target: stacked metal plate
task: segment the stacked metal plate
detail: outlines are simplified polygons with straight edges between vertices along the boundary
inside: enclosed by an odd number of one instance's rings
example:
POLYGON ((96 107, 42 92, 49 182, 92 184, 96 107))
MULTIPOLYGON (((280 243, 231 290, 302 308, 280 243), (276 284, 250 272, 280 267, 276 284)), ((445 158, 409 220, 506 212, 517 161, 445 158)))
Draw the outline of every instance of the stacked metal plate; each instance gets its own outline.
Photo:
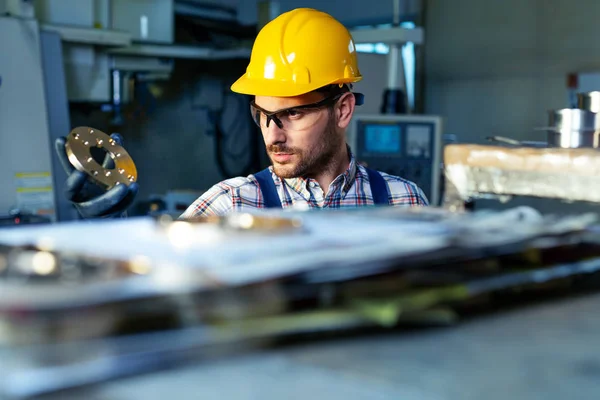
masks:
POLYGON ((543 216, 528 207, 501 212, 454 213, 440 209, 374 207, 365 209, 300 212, 275 211, 239 214, 186 221, 150 217, 0 229, 0 356, 4 360, 0 369, 0 393, 17 398, 95 383, 121 376, 169 366, 247 344, 263 344, 282 336, 392 327, 408 322, 450 323, 456 321, 462 308, 498 293, 544 290, 556 283, 576 285, 578 277, 591 276, 600 270, 600 253, 595 214, 557 217, 543 216))

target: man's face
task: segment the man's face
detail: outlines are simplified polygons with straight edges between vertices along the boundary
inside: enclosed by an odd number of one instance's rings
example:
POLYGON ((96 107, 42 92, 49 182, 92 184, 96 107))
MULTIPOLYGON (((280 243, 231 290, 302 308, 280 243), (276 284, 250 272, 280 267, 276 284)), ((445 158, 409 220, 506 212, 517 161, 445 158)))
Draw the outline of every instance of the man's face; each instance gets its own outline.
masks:
POLYGON ((325 97, 321 94, 312 92, 304 95, 293 97, 272 97, 256 96, 255 102, 258 107, 268 111, 289 110, 275 115, 281 120, 282 128, 273 119, 267 125, 265 116, 261 114, 261 129, 267 150, 276 174, 282 178, 290 178, 315 175, 327 168, 335 159, 341 148, 345 148, 345 136, 344 131, 338 128, 333 114, 330 108, 324 107, 316 109, 293 109, 293 107, 319 102, 325 97))

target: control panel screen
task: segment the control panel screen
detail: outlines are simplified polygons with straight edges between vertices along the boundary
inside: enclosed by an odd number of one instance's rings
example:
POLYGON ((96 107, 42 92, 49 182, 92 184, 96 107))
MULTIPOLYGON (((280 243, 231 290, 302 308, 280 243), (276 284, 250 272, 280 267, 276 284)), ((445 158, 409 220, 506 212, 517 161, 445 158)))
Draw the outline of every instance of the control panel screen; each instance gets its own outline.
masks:
POLYGON ((396 153, 400 152, 401 146, 401 131, 400 126, 393 124, 366 124, 364 131, 365 144, 364 147, 366 152, 373 153, 396 153))

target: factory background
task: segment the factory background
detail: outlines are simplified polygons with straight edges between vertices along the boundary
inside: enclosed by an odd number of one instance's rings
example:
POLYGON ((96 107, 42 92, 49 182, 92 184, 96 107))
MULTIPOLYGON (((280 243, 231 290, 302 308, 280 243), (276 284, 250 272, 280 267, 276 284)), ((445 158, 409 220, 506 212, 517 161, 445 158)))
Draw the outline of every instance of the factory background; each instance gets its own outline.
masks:
MULTIPOLYGON (((600 156, 600 43, 595 32, 600 0, 0 0, 0 399, 322 399, 486 400, 599 398, 600 351, 593 345, 600 329, 596 316, 600 299, 600 156), (429 200, 430 208, 411 183, 361 168, 349 169, 352 179, 319 199, 320 177, 305 173, 308 196, 284 202, 285 209, 256 210, 273 197, 264 184, 249 180, 258 197, 235 200, 225 191, 220 205, 235 212, 209 216, 189 204, 222 179, 254 174, 270 165, 262 135, 250 113, 250 97, 233 93, 229 87, 246 71, 257 32, 277 16, 301 6, 326 11, 347 27, 354 40, 362 79, 352 89, 365 95, 365 103, 356 109, 345 138, 359 164, 415 182, 429 200), (125 166, 96 170, 106 152, 125 166), (125 141, 122 148, 102 133, 119 133, 125 141), (181 217, 185 209, 199 211, 193 218, 181 217), (79 193, 67 198, 67 182, 79 193)), ((281 120, 271 119, 278 126, 264 129, 286 131, 281 120)), ((291 136, 304 130, 289 120, 291 136)), ((325 132, 308 126, 312 139, 325 132)), ((340 29, 345 53, 349 37, 340 29)), ((278 197, 293 185, 283 182, 278 197)), ((337 155, 346 156, 341 140, 337 155)))
MULTIPOLYGON (((20 174, 47 172, 52 152, 52 140, 77 126, 91 126, 104 131, 121 133, 139 171, 140 194, 130 212, 143 215, 154 200, 179 208, 215 183, 228 177, 253 173, 267 163, 263 145, 247 113, 247 98, 230 92, 229 85, 244 72, 257 29, 276 14, 298 7, 315 7, 332 14, 354 32, 362 28, 381 29, 383 42, 359 43, 359 65, 364 78, 355 88, 366 95, 366 103, 356 112, 373 115, 381 113, 384 93, 389 83, 389 44, 385 43, 384 30, 393 25, 422 30, 422 43, 402 43, 401 51, 404 68, 397 69, 406 97, 406 114, 442 117, 442 143, 486 143, 489 136, 503 136, 517 140, 544 141, 549 110, 572 107, 574 92, 598 90, 600 65, 595 56, 598 43, 594 38, 594 17, 599 12, 600 4, 591 0, 580 0, 575 7, 567 0, 533 1, 417 0, 401 1, 395 15, 394 1, 378 0, 366 7, 361 0, 298 1, 258 2, 254 0, 202 1, 51 0, 41 1, 8 1, 1 2, 8 16, 3 17, 4 38, 11 37, 11 29, 39 29, 42 34, 37 41, 24 32, 22 42, 2 40, 3 67, 0 90, 0 126, 2 133, 2 158, 9 166, 1 177, 5 200, 1 205, 5 214, 21 204, 14 200, 20 174), (151 50, 142 56, 126 49, 132 43, 146 45, 151 50), (25 67, 10 66, 18 58, 25 67), (27 28, 22 23, 29 19, 34 24, 27 28)), ((59 168, 53 171, 57 212, 64 219, 76 218, 76 212, 61 202, 60 185, 66 177, 59 168)))

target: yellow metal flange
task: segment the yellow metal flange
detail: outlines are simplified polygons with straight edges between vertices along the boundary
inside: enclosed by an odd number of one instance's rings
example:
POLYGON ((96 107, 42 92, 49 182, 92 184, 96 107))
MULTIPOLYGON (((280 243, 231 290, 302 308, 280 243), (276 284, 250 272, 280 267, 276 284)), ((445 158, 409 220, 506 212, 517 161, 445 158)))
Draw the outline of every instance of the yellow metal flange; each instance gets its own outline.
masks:
POLYGON ((131 157, 126 150, 107 134, 99 130, 88 127, 77 127, 68 135, 65 147, 67 155, 72 165, 78 170, 86 173, 96 181, 108 189, 120 184, 128 185, 137 180, 137 169, 131 157), (111 158, 114 164, 114 168, 109 168, 104 162, 104 165, 93 157, 92 148, 99 148, 104 150, 107 156, 111 158))

